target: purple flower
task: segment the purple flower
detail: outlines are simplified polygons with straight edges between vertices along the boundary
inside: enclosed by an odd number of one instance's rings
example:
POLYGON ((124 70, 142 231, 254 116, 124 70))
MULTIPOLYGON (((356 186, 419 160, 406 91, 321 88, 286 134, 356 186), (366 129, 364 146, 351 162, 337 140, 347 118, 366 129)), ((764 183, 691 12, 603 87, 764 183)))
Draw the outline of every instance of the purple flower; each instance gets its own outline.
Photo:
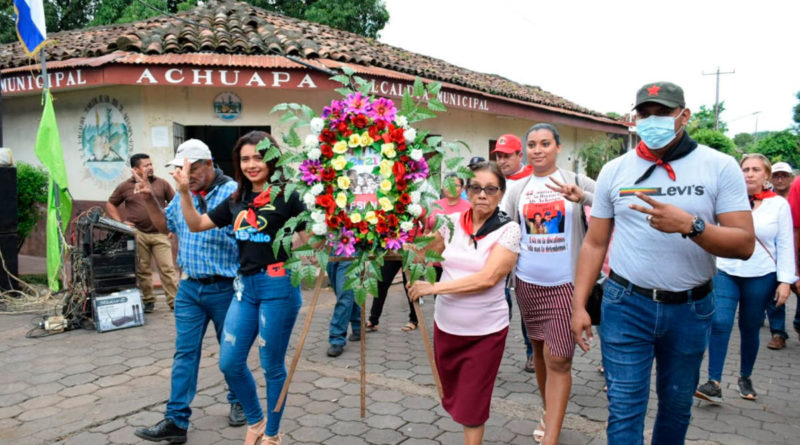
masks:
POLYGON ((344 119, 345 105, 343 101, 333 100, 330 106, 323 107, 322 118, 330 121, 332 126, 336 125, 344 119))
POLYGON ((404 179, 413 181, 414 180, 427 178, 429 175, 429 168, 426 160, 423 158, 418 161, 410 160, 407 164, 407 172, 404 179))
POLYGON ((317 160, 304 160, 301 164, 299 168, 302 175, 301 180, 306 182, 308 186, 312 184, 321 180, 321 162, 317 160))
POLYGON ((393 103, 390 99, 380 98, 373 102, 369 117, 376 121, 382 120, 389 124, 394 120, 397 110, 393 103))
POLYGON ((335 255, 340 256, 348 257, 352 256, 355 252, 355 245, 356 239, 353 232, 343 227, 341 229, 340 236, 338 242, 336 246, 335 255))
POLYGON ((396 251, 402 248, 403 244, 408 240, 408 233, 404 231, 400 231, 397 238, 386 238, 386 249, 390 250, 394 250, 396 251))
POLYGON ((369 114, 372 108, 371 103, 369 97, 361 94, 361 92, 357 92, 347 96, 345 100, 345 110, 347 113, 358 114, 369 114))

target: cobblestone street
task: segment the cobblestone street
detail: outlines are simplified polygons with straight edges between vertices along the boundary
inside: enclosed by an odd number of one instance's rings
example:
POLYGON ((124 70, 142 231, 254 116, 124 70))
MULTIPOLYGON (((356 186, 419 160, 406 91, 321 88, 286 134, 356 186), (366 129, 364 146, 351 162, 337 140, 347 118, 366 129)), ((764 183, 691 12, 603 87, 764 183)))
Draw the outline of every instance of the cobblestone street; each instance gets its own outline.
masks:
MULTIPOLYGON (((39 339, 25 339, 33 315, 0 315, 0 444, 127 444, 146 443, 133 435, 134 428, 152 425, 162 418, 168 396, 174 340, 173 316, 160 297, 155 314, 148 314, 146 326, 101 334, 91 331, 73 331, 39 339)), ((407 333, 400 331, 408 313, 400 285, 392 288, 378 332, 367 333, 367 414, 360 419, 359 343, 348 343, 342 356, 332 359, 326 356, 328 323, 335 298, 330 290, 324 290, 290 392, 282 424, 286 444, 420 444, 461 444, 461 429, 440 407, 419 330, 407 333)), ((752 379, 760 398, 755 402, 740 399, 735 388, 738 369, 738 331, 733 333, 723 384, 724 405, 695 404, 688 442, 694 444, 795 444, 800 434, 800 346, 794 331, 784 351, 768 351, 769 329, 762 327, 762 346, 752 379)), ((503 361, 496 383, 492 411, 485 437, 486 444, 531 444, 534 426, 541 414, 541 401, 535 386, 535 375, 522 372, 525 356, 516 306, 503 361)), ((599 344, 588 353, 575 355, 573 388, 561 442, 565 444, 604 444, 607 411, 603 377, 599 372, 599 344)), ((190 444, 241 444, 245 429, 227 426, 226 387, 217 366, 219 348, 210 328, 207 336, 188 438, 190 444)), ((263 399, 264 380, 253 348, 249 359, 263 399)), ((305 305, 295 328, 287 362, 291 359, 306 313, 305 305)), ((432 300, 422 306, 429 329, 432 323, 432 300)), ((656 408, 652 394, 647 429, 651 429, 656 408)), ((793 314, 797 299, 791 297, 788 312, 793 314)), ((312 292, 304 291, 306 305, 312 292)), ((700 381, 705 381, 705 362, 700 381)))

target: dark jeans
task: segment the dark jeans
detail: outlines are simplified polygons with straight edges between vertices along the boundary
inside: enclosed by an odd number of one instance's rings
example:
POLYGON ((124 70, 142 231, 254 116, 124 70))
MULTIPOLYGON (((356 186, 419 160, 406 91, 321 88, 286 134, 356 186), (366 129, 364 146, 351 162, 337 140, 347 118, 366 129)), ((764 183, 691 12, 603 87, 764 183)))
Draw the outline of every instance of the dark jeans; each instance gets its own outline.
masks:
POLYGON ((348 323, 350 324, 353 333, 360 333, 361 329, 361 315, 360 306, 355 302, 353 290, 343 290, 346 279, 345 272, 352 263, 351 261, 335 262, 328 262, 326 271, 336 296, 336 302, 331 319, 329 329, 329 343, 332 345, 339 345, 344 346, 347 341, 347 333, 348 323))
MULTIPOLYGON (((787 340, 788 336, 786 329, 786 304, 776 307, 775 304, 775 299, 771 297, 766 311, 771 333, 773 335, 779 335, 787 340)), ((800 332, 800 295, 798 295, 798 302, 794 316, 793 326, 796 331, 800 332)))
MULTIPOLYGON (((532 344, 528 336, 526 327, 524 321, 520 315, 520 321, 521 331, 526 349, 526 355, 529 359, 533 354, 533 349, 532 344)), ((509 319, 511 321, 513 313, 512 309, 513 305, 509 287, 506 285, 505 291, 505 295, 507 303, 509 307, 509 319)))
MULTIPOLYGON (((170 397, 166 407, 165 418, 171 419, 181 429, 188 429, 191 412, 190 405, 196 393, 198 375, 203 339, 210 320, 214 323, 216 337, 219 343, 223 330, 223 325, 233 294, 233 281, 222 281, 207 285, 191 280, 182 280, 179 284, 174 304, 174 314, 176 330, 175 349, 172 368, 170 397)), ((237 402, 233 392, 229 391, 227 398, 230 403, 237 402)))
MULTIPOLYGON (((377 326, 382 313, 384 304, 390 287, 398 271, 402 269, 402 261, 385 261, 380 271, 381 273, 378 284, 378 296, 374 298, 370 311, 369 321, 373 326, 377 326)), ((412 302, 408 299, 409 311, 409 321, 414 324, 418 323, 417 317, 412 302)), ((402 275, 403 281, 403 287, 404 293, 407 297, 406 287, 407 279, 404 272, 402 275)))

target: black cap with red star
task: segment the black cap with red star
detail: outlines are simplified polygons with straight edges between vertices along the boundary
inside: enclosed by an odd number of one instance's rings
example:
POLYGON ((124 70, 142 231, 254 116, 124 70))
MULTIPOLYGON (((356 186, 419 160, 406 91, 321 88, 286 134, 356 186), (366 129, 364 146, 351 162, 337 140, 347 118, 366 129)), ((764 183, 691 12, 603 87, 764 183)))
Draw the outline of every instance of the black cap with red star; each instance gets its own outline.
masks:
POLYGON ((684 94, 682 88, 672 83, 671 82, 657 82, 647 83, 637 91, 635 108, 644 103, 649 102, 655 102, 672 108, 681 107, 685 107, 684 94))

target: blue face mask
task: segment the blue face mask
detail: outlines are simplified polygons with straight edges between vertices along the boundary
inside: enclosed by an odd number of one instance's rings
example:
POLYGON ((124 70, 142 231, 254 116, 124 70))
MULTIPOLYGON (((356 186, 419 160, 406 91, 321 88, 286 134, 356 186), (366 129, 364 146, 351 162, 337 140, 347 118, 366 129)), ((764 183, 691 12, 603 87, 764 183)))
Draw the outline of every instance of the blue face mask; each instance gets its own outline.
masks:
POLYGON ((649 149, 660 149, 666 146, 676 137, 676 133, 674 125, 675 120, 681 115, 675 117, 669 116, 651 116, 647 118, 637 120, 636 125, 637 133, 649 149))

